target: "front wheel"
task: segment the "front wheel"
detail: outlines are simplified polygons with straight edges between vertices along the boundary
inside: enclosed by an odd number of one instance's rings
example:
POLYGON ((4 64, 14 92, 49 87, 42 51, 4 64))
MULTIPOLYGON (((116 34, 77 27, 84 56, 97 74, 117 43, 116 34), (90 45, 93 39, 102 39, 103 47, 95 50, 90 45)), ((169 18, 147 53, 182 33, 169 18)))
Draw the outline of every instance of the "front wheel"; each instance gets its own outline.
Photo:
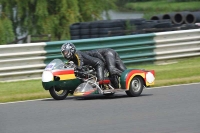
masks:
POLYGON ((55 87, 51 87, 53 88, 49 89, 50 95, 56 100, 63 100, 67 97, 68 93, 68 91, 67 90, 63 90, 57 89, 55 87))
POLYGON ((144 80, 140 77, 137 76, 133 78, 130 83, 129 90, 127 91, 126 92, 127 95, 131 97, 135 97, 139 96, 142 92, 144 87, 144 80))

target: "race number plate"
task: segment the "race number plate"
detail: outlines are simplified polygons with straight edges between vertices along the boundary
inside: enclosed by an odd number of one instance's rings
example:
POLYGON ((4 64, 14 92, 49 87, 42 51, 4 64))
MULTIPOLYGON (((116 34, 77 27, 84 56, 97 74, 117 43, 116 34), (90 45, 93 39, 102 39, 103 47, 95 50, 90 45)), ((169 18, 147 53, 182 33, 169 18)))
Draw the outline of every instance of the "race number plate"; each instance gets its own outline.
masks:
POLYGON ((51 63, 47 65, 45 69, 46 70, 53 70, 54 67, 56 63, 51 63))

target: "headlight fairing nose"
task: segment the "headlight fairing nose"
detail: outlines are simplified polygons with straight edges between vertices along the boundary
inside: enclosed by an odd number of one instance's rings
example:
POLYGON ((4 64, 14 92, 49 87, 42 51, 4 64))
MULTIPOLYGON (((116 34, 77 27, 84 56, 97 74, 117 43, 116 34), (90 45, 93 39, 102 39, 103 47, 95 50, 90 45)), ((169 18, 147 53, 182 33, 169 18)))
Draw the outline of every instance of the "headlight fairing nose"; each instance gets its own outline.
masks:
POLYGON ((53 80, 53 74, 49 71, 43 71, 42 77, 42 81, 45 82, 49 82, 53 80))
POLYGON ((155 79, 154 75, 150 72, 147 72, 146 75, 146 79, 148 83, 152 84, 153 83, 155 79))

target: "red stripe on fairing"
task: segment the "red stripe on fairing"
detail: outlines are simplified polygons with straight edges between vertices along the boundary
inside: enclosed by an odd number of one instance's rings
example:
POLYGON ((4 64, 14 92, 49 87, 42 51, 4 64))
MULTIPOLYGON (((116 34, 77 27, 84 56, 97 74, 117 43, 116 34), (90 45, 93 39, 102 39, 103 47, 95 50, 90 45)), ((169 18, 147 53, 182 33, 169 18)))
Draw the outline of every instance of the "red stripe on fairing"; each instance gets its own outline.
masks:
POLYGON ((135 73, 147 73, 145 71, 139 70, 133 70, 129 72, 126 78, 126 88, 128 84, 128 82, 131 76, 135 73))
POLYGON ((91 91, 84 92, 83 96, 86 96, 91 94, 95 91, 97 90, 89 90, 91 91))
POLYGON ((70 74, 74 74, 74 70, 61 70, 63 71, 59 71, 53 72, 53 75, 61 75, 70 74))

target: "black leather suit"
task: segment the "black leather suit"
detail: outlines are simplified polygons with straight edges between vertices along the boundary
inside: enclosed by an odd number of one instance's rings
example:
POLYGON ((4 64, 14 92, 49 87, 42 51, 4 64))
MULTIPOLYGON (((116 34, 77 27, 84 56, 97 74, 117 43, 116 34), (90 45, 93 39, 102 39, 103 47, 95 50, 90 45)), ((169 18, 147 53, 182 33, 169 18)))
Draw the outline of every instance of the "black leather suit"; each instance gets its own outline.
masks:
POLYGON ((112 49, 108 48, 104 49, 97 49, 89 51, 86 51, 87 54, 91 56, 96 57, 102 60, 106 65, 108 70, 111 75, 116 75, 121 76, 121 74, 124 70, 128 69, 126 67, 120 58, 117 52, 112 49))
POLYGON ((100 81, 104 79, 104 68, 105 64, 99 59, 95 57, 93 57, 89 55, 85 52, 80 51, 76 51, 76 52, 70 60, 71 61, 72 61, 77 65, 79 69, 81 69, 83 65, 89 65, 95 68, 95 69, 97 73, 97 80, 100 81))

